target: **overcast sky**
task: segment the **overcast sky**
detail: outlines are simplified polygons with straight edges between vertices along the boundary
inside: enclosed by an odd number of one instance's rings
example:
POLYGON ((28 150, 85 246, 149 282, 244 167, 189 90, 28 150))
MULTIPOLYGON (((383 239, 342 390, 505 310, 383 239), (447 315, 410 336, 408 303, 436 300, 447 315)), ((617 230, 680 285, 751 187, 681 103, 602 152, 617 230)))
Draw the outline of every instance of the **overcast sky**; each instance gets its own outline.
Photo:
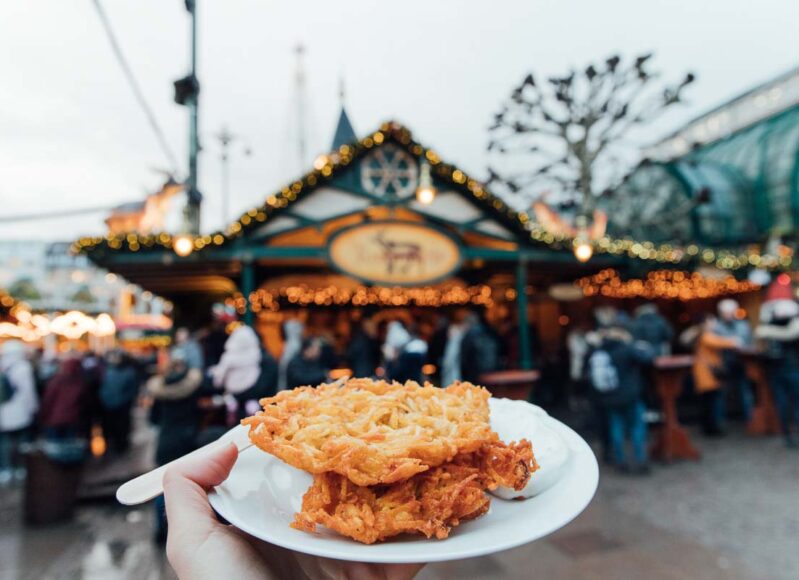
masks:
MULTIPOLYGON (((200 166, 204 230, 221 227, 219 146, 213 137, 224 123, 242 139, 231 155, 232 215, 258 203, 299 172, 294 138, 294 45, 306 45, 307 103, 310 160, 329 146, 339 109, 338 78, 345 77, 347 107, 357 133, 364 134, 390 118, 406 124, 420 141, 480 178, 485 174, 486 127, 499 104, 529 70, 541 75, 557 74, 618 52, 628 56, 651 50, 657 54, 653 65, 674 81, 691 69, 699 78, 688 94, 691 102, 670 114, 651 130, 653 140, 720 102, 799 63, 799 3, 795 0, 499 0, 355 1, 198 0, 200 34, 201 126, 204 148, 200 166), (244 142, 254 150, 250 158, 243 156, 244 142)), ((138 199, 161 183, 166 161, 113 56, 91 0, 3 0, 0 15, 0 216, 107 205, 138 199)), ((187 111, 173 102, 172 82, 187 73, 189 28, 183 0, 103 0, 103 4, 127 56, 184 171, 187 136, 187 111)), ((66 239, 102 231, 101 215, 0 224, 0 239, 23 238, 66 239)))

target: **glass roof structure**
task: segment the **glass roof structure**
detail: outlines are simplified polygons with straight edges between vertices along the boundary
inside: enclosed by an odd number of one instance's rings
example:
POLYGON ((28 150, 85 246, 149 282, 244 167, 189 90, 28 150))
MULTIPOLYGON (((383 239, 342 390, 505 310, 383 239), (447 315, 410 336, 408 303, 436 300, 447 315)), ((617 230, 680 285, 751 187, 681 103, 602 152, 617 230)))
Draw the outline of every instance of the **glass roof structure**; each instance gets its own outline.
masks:
POLYGON ((694 241, 705 244, 727 245, 761 241, 771 234, 792 235, 799 223, 799 105, 795 105, 779 113, 713 142, 695 148, 687 154, 669 161, 643 163, 630 174, 608 204, 612 233, 655 241, 694 241))

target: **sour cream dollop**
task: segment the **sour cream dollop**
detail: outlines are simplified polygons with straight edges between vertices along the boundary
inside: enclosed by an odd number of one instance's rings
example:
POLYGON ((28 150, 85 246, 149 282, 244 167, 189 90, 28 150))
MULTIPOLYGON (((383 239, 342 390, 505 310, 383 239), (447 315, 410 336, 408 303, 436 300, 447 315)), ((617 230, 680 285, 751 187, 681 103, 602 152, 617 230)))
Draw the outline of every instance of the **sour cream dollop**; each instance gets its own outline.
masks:
POLYGON ((533 452, 539 467, 531 476, 529 482, 523 490, 519 491, 506 487, 499 487, 491 493, 503 499, 530 498, 543 492, 556 483, 563 473, 570 456, 570 450, 564 438, 551 426, 554 421, 543 409, 523 401, 492 397, 489 401, 491 413, 490 423, 492 428, 499 436, 501 440, 508 443, 522 439, 526 439, 532 443, 533 452))

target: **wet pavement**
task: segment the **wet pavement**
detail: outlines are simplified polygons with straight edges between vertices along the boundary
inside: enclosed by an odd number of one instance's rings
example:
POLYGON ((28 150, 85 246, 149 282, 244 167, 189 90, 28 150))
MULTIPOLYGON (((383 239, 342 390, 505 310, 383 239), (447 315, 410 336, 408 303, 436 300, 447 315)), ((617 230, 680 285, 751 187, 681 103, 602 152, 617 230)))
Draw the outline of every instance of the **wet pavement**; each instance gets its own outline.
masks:
MULTIPOLYGON (((799 567, 799 554, 795 549, 799 528, 799 504, 795 485, 799 480, 799 452, 785 449, 777 439, 752 439, 738 432, 723 439, 696 439, 704 454, 704 460, 657 467, 651 477, 629 478, 604 469, 597 497, 586 512, 560 532, 533 544, 488 557, 428 566, 420 575, 420 579, 469 578, 625 579, 642 578, 653 580, 678 578, 788 580, 799 567)), ((0 489, 0 580, 76 579, 174 579, 161 547, 151 542, 153 507, 125 508, 110 501, 83 501, 71 523, 42 527, 27 527, 22 524, 22 489, 0 489)), ((137 442, 146 446, 146 438, 137 442)))

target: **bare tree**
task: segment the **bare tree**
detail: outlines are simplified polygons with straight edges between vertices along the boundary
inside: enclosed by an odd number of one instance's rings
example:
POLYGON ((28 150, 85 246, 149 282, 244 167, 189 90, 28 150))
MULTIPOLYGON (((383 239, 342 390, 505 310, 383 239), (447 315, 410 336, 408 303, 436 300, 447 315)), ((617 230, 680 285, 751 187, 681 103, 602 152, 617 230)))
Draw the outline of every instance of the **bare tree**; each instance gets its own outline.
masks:
POLYGON ((538 199, 547 192, 558 193, 561 200, 578 205, 581 215, 590 215, 595 205, 597 196, 611 190, 623 176, 625 163, 620 159, 620 146, 631 130, 653 120, 669 107, 681 101, 684 88, 695 80, 689 72, 680 83, 673 85, 658 83, 660 75, 647 69, 652 54, 644 54, 624 63, 620 56, 612 56, 600 65, 591 64, 581 71, 571 70, 567 76, 550 78, 543 82, 528 74, 496 115, 490 128, 489 151, 500 155, 509 169, 505 170, 489 167, 489 183, 498 189, 523 198, 528 202, 538 199))

